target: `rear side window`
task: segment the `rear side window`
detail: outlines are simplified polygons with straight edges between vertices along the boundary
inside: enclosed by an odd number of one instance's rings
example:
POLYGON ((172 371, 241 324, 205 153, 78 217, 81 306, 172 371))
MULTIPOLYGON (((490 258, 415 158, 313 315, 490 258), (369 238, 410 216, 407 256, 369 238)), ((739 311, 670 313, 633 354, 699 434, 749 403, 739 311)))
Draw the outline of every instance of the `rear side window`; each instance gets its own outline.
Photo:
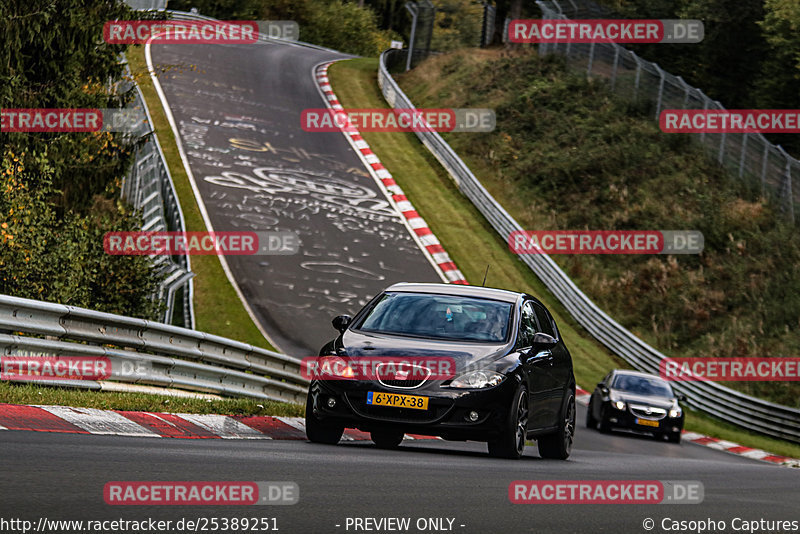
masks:
POLYGON ((552 336, 558 340, 558 335, 555 329, 553 321, 548 312, 540 305, 532 301, 531 302, 538 318, 538 322, 540 327, 540 331, 544 333, 552 336))
POLYGON ((523 306, 521 311, 521 315, 519 335, 518 347, 530 347, 533 343, 533 337, 539 330, 536 317, 530 302, 526 302, 523 306))

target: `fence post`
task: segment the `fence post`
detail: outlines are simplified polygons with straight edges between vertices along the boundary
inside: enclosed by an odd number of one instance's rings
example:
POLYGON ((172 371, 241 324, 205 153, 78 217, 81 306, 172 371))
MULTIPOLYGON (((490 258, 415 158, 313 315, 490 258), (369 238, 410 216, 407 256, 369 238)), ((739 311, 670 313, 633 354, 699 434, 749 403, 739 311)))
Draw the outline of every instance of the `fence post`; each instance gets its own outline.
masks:
POLYGON ((613 93, 615 87, 619 58, 619 54, 620 46, 615 43, 611 43, 614 49, 614 55, 613 68, 611 76, 611 89, 613 93))
MULTIPOLYGON (((571 46, 571 41, 566 42, 566 48, 565 55, 569 57, 571 46)), ((558 18, 564 20, 569 20, 566 16, 561 13, 558 18)), ((559 11, 561 11, 560 5, 559 7, 559 11)))
MULTIPOLYGON (((701 94, 703 98, 703 110, 707 112, 709 104, 709 99, 705 94, 701 92, 701 94)), ((705 138, 705 131, 700 132, 700 138, 701 142, 704 142, 705 138)))
POLYGON ((656 105, 655 121, 658 121, 660 116, 665 80, 665 72, 655 63, 651 63, 657 70, 659 74, 660 78, 658 94, 656 105))
POLYGON ((416 3, 406 2, 405 7, 412 17, 412 24, 409 43, 408 55, 405 70, 406 72, 410 70, 412 61, 415 36, 417 27, 418 13, 418 7, 416 3))
POLYGON ((746 151, 748 141, 749 137, 749 133, 745 132, 742 136, 742 146, 739 165, 739 177, 741 178, 743 177, 745 161, 746 151))
POLYGON ((638 94, 640 82, 642 66, 641 65, 641 61, 637 55, 632 52, 633 57, 637 65, 636 72, 635 80, 634 95, 634 100, 638 99, 638 94))
POLYGON ((777 147, 786 162, 783 179, 783 183, 781 186, 781 199, 783 204, 782 209, 788 216, 792 223, 795 223, 794 212, 794 202, 792 189, 791 170, 791 158, 779 144, 777 147))
POLYGON ((762 184, 762 196, 766 196, 766 177, 768 165, 768 161, 770 144, 766 140, 762 135, 760 136, 764 143, 764 151, 762 161, 761 186, 762 184))
MULTIPOLYGON (((723 165, 725 146, 727 138, 727 133, 722 131, 720 139, 720 144, 718 156, 718 162, 723 165)), ((724 106, 718 101, 714 101, 715 104, 717 104, 718 108, 724 110, 724 106)))
POLYGON ((791 168, 790 158, 787 155, 787 161, 785 174, 785 178, 787 186, 788 201, 789 207, 789 217, 793 224, 795 222, 794 209, 794 201, 793 196, 791 168))

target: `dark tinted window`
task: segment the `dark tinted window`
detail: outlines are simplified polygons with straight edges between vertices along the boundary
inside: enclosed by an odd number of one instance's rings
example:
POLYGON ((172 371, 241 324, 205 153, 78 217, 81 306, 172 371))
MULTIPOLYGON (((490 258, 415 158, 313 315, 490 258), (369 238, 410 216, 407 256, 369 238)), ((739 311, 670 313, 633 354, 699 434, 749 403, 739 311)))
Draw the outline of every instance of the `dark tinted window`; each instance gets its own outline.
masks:
POLYGON ((520 325, 518 347, 528 347, 532 345, 534 334, 539 331, 536 317, 530 302, 526 302, 522 307, 522 311, 520 325))
POLYGON ((541 306, 533 301, 533 306, 535 311, 538 318, 540 329, 539 331, 550 335, 556 338, 558 337, 552 325, 552 321, 547 311, 541 306))
POLYGON ((433 294, 407 293, 386 293, 373 307, 356 328, 364 331, 444 339, 492 342, 504 342, 508 337, 512 307, 511 303, 478 298, 433 294))

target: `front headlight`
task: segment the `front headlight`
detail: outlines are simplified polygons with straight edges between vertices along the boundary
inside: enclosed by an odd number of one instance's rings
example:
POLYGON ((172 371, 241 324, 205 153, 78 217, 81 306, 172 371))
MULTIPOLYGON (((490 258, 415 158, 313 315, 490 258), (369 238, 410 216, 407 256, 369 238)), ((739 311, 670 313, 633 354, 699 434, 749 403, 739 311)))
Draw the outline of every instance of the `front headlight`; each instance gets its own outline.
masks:
POLYGON ((624 401, 620 400, 616 392, 611 391, 609 395, 609 399, 613 407, 620 411, 625 410, 626 406, 624 401))
POLYGON ((682 411, 679 405, 676 403, 669 411, 669 417, 672 418, 677 418, 681 416, 682 415, 682 411))
POLYGON ((354 370, 346 360, 338 356, 330 355, 320 357, 317 361, 317 367, 315 371, 317 374, 316 378, 323 380, 338 379, 354 379, 355 375, 354 370))
POLYGON ((495 386, 499 384, 505 379, 505 375, 493 371, 485 370, 471 371, 456 378, 450 383, 449 387, 458 388, 483 388, 495 386))

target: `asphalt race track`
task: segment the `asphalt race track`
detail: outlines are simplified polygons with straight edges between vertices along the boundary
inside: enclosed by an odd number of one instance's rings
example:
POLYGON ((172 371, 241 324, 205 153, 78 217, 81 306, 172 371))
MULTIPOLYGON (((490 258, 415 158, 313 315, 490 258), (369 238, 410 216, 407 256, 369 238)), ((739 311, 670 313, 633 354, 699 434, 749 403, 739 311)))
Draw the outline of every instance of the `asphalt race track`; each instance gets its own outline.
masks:
MULTIPOLYGON (((566 462, 540 459, 533 446, 520 461, 488 458, 484 443, 428 441, 407 441, 396 451, 379 450, 369 442, 344 442, 334 447, 299 441, 179 440, 11 431, 0 432, 0 456, 3 462, 3 480, 0 491, 5 515, 36 521, 43 516, 49 519, 170 519, 210 517, 275 517, 280 531, 286 534, 348 532, 344 526, 347 517, 453 517, 453 531, 467 533, 520 532, 630 533, 645 532, 642 523, 647 517, 656 521, 654 532, 664 532, 659 525, 664 518, 724 520, 730 533, 733 518, 797 520, 800 497, 800 470, 774 466, 690 444, 677 445, 621 434, 605 435, 579 427, 573 456, 566 462), (126 480, 293 481, 299 485, 300 503, 289 506, 109 506, 102 501, 105 482, 126 480), (706 494, 702 504, 665 505, 510 504, 507 489, 513 480, 690 480, 703 482, 706 494)), ((579 416, 582 420, 586 409, 579 407, 579 416)))
POLYGON ((299 255, 226 256, 232 272, 250 307, 271 338, 283 352, 297 356, 316 355, 321 346, 336 334, 329 322, 334 315, 355 312, 386 286, 399 281, 442 282, 435 270, 414 242, 400 215, 388 201, 342 133, 303 132, 299 116, 305 108, 325 108, 311 71, 319 63, 349 56, 298 46, 264 43, 251 45, 152 45, 152 59, 166 95, 200 193, 215 231, 294 231, 301 236, 299 255))

